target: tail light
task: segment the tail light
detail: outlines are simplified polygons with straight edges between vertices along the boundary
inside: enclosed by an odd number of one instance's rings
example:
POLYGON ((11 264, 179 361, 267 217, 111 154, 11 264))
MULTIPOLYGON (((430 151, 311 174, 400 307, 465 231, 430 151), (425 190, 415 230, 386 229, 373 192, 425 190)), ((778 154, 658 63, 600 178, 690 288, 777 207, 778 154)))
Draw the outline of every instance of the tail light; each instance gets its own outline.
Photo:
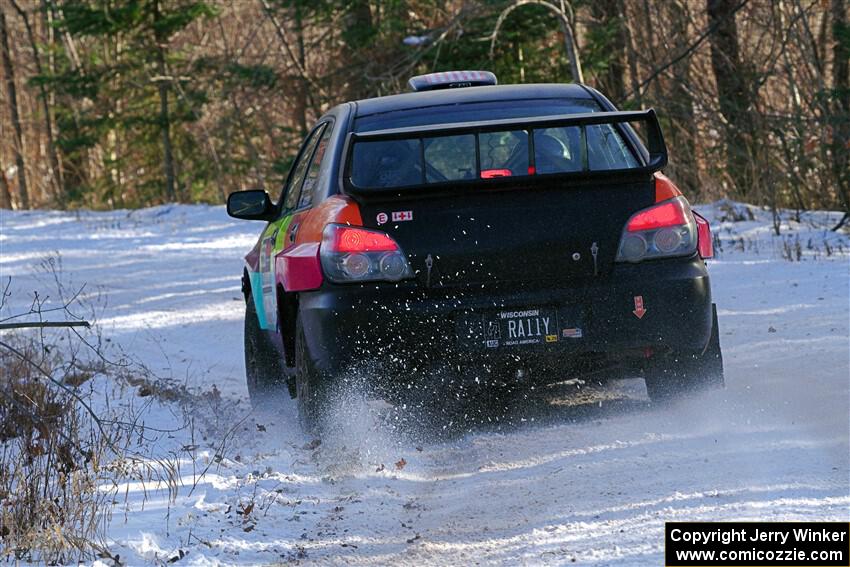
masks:
POLYGON ((324 230, 320 253, 322 269, 329 280, 338 283, 373 281, 399 281, 414 276, 406 257, 396 242, 384 232, 337 224, 328 224, 324 230))
POLYGON ((697 225, 686 199, 682 197, 677 197, 662 202, 636 213, 629 219, 622 235, 617 257, 617 262, 639 262, 646 259, 652 259, 691 255, 695 252, 697 244, 697 225))

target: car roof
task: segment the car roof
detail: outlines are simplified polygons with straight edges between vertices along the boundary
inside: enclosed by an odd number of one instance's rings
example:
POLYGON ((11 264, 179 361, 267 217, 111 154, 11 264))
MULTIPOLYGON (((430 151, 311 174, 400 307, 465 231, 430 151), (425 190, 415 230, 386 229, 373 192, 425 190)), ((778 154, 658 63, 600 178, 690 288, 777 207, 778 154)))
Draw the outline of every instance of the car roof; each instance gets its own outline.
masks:
POLYGON ((480 86, 413 92, 359 100, 354 103, 356 108, 355 117, 359 118, 376 114, 436 106, 483 102, 496 102, 506 100, 559 98, 592 99, 592 93, 581 84, 554 84, 497 85, 493 86, 480 86))

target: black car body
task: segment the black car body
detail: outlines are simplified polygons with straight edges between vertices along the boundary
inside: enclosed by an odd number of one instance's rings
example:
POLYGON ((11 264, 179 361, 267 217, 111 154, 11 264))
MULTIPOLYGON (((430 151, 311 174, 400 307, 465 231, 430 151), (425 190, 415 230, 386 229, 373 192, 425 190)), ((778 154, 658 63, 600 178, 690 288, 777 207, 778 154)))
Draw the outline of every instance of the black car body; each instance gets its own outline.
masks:
MULTIPOLYGON (((723 384, 716 318, 705 260, 712 255, 708 224, 691 210, 678 188, 660 173, 668 158, 654 111, 619 113, 601 93, 582 85, 473 86, 417 92, 347 103, 330 109, 307 138, 277 204, 261 191, 231 194, 227 208, 233 216, 269 222, 247 261, 242 283, 246 298, 246 360, 251 396, 261 399, 275 382, 294 381, 303 418, 310 420, 327 385, 357 368, 383 368, 379 382, 426 373, 435 365, 482 365, 506 378, 519 375, 555 379, 572 369, 624 365, 645 372, 650 396, 659 400, 696 385, 723 384)), ((440 86, 464 83, 458 76, 444 76, 440 86)))

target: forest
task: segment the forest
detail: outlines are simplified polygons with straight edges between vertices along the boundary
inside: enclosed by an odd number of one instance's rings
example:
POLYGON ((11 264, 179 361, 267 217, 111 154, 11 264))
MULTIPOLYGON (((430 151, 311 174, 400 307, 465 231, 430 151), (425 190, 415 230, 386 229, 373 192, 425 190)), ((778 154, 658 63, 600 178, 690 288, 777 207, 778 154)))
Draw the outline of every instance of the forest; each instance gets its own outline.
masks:
POLYGON ((502 83, 581 82, 599 89, 621 109, 656 108, 671 152, 667 172, 694 202, 730 198, 774 209, 850 211, 850 29, 846 0, 0 0, 0 208, 132 208, 168 202, 221 203, 231 191, 261 187, 276 196, 304 133, 328 107, 350 100, 405 92, 410 75, 458 69, 491 69, 502 83))

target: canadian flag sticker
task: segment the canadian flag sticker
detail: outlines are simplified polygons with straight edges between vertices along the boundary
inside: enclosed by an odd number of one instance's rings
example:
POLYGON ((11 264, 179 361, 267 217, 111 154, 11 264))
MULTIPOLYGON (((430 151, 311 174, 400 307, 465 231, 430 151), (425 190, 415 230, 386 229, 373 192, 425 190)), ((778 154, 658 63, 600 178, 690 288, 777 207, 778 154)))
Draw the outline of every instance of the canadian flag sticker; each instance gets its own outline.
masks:
POLYGON ((392 212, 392 221, 394 222, 413 221, 413 211, 398 211, 392 212))

